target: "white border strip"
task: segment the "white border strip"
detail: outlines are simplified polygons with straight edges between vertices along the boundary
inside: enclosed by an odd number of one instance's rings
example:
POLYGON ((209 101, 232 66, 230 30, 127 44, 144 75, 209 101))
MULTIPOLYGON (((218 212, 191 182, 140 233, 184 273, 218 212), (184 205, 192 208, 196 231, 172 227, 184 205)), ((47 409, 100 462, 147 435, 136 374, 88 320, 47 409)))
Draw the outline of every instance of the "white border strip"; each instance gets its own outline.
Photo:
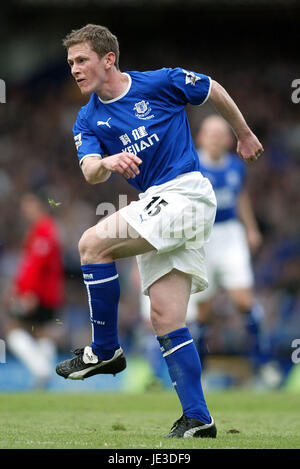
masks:
POLYGON ((84 279, 84 283, 87 285, 91 285, 105 283, 111 281, 112 281, 118 278, 119 276, 117 273, 115 276, 103 279, 92 281, 85 281, 84 279))
POLYGON ((208 76, 208 77, 210 81, 209 87, 207 95, 205 99, 199 106, 201 106, 206 103, 207 100, 209 99, 211 91, 212 85, 212 81, 211 77, 208 76))
POLYGON ((94 329, 93 318, 93 314, 91 298, 90 290, 88 284, 86 283, 87 294, 88 296, 88 300, 90 315, 91 322, 92 336, 92 343, 94 340, 94 329))
POLYGON ((193 339, 189 340, 176 346, 163 354, 163 357, 165 357, 173 353, 184 346, 189 344, 189 343, 193 342, 193 339))
POLYGON ((126 88, 123 93, 115 98, 113 98, 109 100, 103 100, 98 96, 99 99, 101 103, 105 104, 109 104, 117 101, 124 97, 129 91, 131 87, 132 82, 132 78, 131 77, 128 73, 124 72, 122 74, 128 77, 128 84, 126 88))
POLYGON ((88 157, 93 157, 97 156, 100 159, 102 159, 102 155, 97 153, 89 153, 91 154, 87 154, 82 157, 79 161, 79 165, 81 165, 84 159, 88 157))

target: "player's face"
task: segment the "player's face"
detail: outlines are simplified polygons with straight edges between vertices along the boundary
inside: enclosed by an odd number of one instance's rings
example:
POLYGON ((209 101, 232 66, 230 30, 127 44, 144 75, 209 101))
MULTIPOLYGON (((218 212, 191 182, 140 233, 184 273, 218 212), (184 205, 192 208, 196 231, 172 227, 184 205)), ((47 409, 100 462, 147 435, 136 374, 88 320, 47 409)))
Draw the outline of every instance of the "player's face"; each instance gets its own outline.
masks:
POLYGON ((212 120, 204 123, 200 132, 198 136, 198 142, 202 147, 208 154, 212 159, 218 159, 230 148, 232 141, 231 135, 228 128, 226 124, 218 120, 212 120))
POLYGON ((41 212, 41 204, 39 200, 33 195, 29 194, 24 194, 21 200, 20 205, 20 211, 25 220, 31 222, 35 220, 40 216, 41 212))
POLYGON ((105 77, 105 69, 104 65, 105 61, 105 57, 100 59, 97 53, 93 50, 88 42, 83 42, 70 47, 68 51, 68 62, 71 68, 71 73, 80 89, 82 94, 89 94, 98 90, 100 90, 105 77))

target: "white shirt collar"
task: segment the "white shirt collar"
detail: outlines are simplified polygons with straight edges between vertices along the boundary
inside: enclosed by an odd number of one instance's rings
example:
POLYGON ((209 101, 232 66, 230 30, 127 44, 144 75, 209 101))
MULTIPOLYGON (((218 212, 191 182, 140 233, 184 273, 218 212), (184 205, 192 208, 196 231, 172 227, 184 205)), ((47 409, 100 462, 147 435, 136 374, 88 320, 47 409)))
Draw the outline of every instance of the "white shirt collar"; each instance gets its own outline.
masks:
POLYGON ((123 74, 127 76, 128 78, 128 84, 126 88, 123 92, 122 94, 115 98, 108 100, 103 100, 99 97, 100 102, 104 104, 107 104, 112 103, 119 100, 125 96, 129 91, 131 87, 132 81, 131 76, 128 74, 124 72, 123 74))

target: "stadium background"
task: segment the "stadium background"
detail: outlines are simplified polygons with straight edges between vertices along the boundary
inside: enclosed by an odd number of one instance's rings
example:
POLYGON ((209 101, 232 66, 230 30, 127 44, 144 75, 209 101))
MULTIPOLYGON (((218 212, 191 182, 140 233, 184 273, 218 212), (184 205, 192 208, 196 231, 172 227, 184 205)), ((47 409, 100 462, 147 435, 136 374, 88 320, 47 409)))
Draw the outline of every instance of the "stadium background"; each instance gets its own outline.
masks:
MULTIPOLYGON (((71 129, 78 109, 84 102, 70 76, 61 42, 66 33, 89 22, 107 25, 119 38, 121 51, 120 64, 122 70, 140 70, 178 66, 208 74, 221 83, 236 101, 265 147, 264 157, 249 168, 248 186, 264 240, 263 245, 253 260, 256 279, 256 294, 266 312, 262 333, 263 342, 272 346, 272 353, 284 379, 270 378, 270 385, 285 385, 298 365, 293 365, 291 358, 293 340, 300 337, 299 293, 300 263, 299 221, 300 151, 300 105, 292 102, 292 81, 300 77, 299 54, 299 31, 300 5, 295 1, 252 0, 222 1, 123 0, 119 1, 45 1, 16 0, 1 6, 0 77, 6 84, 6 104, 0 104, 0 295, 13 276, 18 258, 23 231, 18 206, 21 196, 28 188, 46 186, 51 197, 62 204, 51 211, 59 223, 64 247, 64 261, 67 285, 67 300, 57 322, 59 350, 61 354, 90 341, 90 329, 87 300, 82 282, 77 246, 81 233, 99 220, 95 209, 100 202, 110 202, 118 207, 120 193, 128 195, 128 201, 136 198, 136 192, 116 174, 105 185, 93 186, 86 184, 78 167, 71 129)), ((52 388, 81 389, 129 389, 145 385, 147 364, 139 359, 143 345, 140 337, 141 325, 138 303, 138 284, 134 260, 118 261, 122 293, 119 318, 121 343, 132 358, 133 367, 128 369, 125 382, 123 378, 99 380, 95 383, 64 383, 53 379, 52 388)), ((244 355, 245 338, 237 316, 220 293, 216 301, 216 314, 209 335, 210 357, 228 357, 231 361, 244 355)), ((7 352, 6 363, 0 363, 0 390, 30 389, 30 376, 7 352)), ((187 107, 193 136, 201 118, 213 111, 208 104, 202 108, 187 107)), ((222 366, 210 382, 212 387, 221 387, 231 382, 222 366)), ((4 339, 5 310, 0 306, 0 338, 4 339)))

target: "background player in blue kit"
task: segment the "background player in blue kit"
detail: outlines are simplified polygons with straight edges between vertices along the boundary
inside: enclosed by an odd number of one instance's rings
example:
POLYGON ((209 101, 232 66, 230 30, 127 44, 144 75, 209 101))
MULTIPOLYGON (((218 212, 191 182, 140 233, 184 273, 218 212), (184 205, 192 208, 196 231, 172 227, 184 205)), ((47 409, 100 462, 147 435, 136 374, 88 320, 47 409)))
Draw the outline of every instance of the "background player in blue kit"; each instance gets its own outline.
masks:
POLYGON ((213 300, 218 288, 223 287, 228 293, 235 307, 244 315, 246 328, 250 337, 249 352, 255 366, 259 362, 259 322, 262 312, 260 307, 254 301, 253 287, 254 281, 251 263, 251 253, 255 253, 261 244, 262 238, 253 212, 249 195, 245 187, 246 169, 245 163, 234 154, 229 151, 232 145, 232 136, 229 126, 221 116, 211 115, 202 121, 200 128, 195 138, 195 143, 198 151, 201 173, 210 180, 215 191, 217 202, 217 209, 215 222, 211 235, 210 241, 205 248, 208 280, 209 286, 205 291, 191 296, 189 307, 188 316, 197 317, 201 327, 198 346, 202 363, 205 355, 205 338, 213 307, 213 300))
POLYGON ((87 290, 92 328, 92 345, 75 351, 76 357, 58 364, 56 372, 66 378, 82 379, 98 373, 118 373, 126 367, 126 361, 118 340, 117 319, 120 290, 115 260, 124 257, 137 256, 143 292, 150 295, 152 324, 172 380, 182 406, 183 416, 173 424, 169 437, 216 437, 216 427, 206 405, 201 384, 201 365, 197 351, 185 322, 186 312, 190 294, 207 288, 203 244, 208 240, 215 216, 216 202, 210 182, 201 175, 198 155, 193 144, 185 109, 187 102, 198 106, 209 99, 228 122, 237 136, 239 155, 247 161, 255 161, 263 150, 262 145, 248 127, 240 111, 221 85, 206 76, 179 68, 173 69, 166 68, 147 72, 121 72, 118 63, 119 53, 118 40, 104 26, 88 25, 79 30, 71 32, 64 41, 72 74, 83 94, 92 94, 88 103, 79 112, 73 130, 81 169, 87 181, 92 184, 106 181, 112 172, 118 172, 140 191, 139 200, 133 202, 86 231, 80 239, 79 246, 84 280, 87 290))

